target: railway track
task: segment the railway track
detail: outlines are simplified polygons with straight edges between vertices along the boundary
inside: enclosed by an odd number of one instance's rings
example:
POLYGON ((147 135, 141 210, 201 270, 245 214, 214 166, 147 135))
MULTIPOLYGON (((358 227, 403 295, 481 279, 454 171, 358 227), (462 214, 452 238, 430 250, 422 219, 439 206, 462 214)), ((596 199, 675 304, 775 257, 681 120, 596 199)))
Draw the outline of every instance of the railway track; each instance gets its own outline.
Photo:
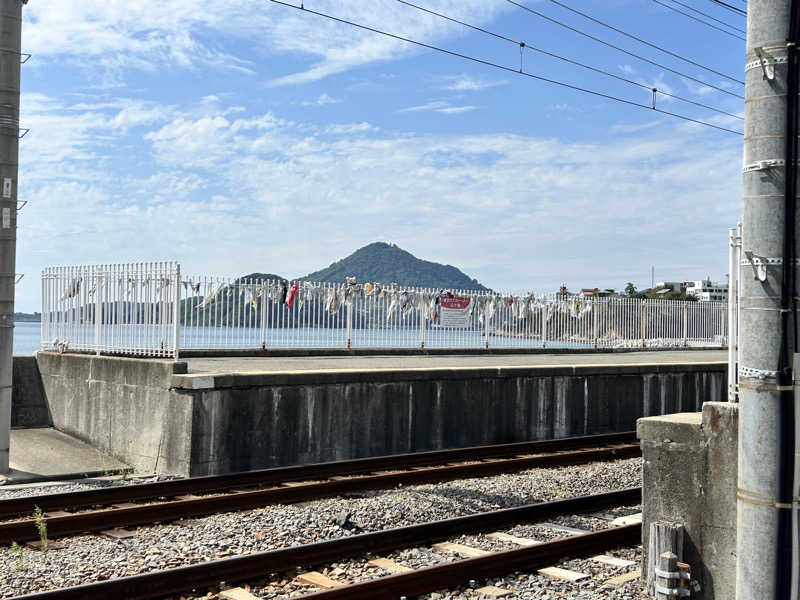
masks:
MULTIPOLYGON (((525 522, 538 521, 557 516, 638 504, 642 501, 640 487, 620 491, 529 505, 377 532, 349 536, 335 540, 245 555, 61 589, 19 596, 12 600, 102 600, 109 598, 124 598, 128 600, 145 600, 161 598, 216 586, 221 582, 232 583, 265 579, 268 575, 364 555, 429 544, 461 535, 491 531, 525 522)), ((398 574, 313 594, 308 597, 331 598, 394 598, 412 596, 458 585, 470 581, 548 566, 566 557, 584 556, 640 543, 640 525, 629 525, 574 536, 564 539, 398 574)))
POLYGON ((102 489, 66 494, 56 494, 0 501, 0 519, 23 515, 28 517, 0 522, 0 544, 38 539, 36 520, 30 516, 37 506, 45 512, 48 535, 55 537, 167 521, 216 513, 262 507, 269 504, 300 502, 361 491, 500 474, 532 468, 571 465, 641 456, 634 432, 428 452, 299 466, 102 489))

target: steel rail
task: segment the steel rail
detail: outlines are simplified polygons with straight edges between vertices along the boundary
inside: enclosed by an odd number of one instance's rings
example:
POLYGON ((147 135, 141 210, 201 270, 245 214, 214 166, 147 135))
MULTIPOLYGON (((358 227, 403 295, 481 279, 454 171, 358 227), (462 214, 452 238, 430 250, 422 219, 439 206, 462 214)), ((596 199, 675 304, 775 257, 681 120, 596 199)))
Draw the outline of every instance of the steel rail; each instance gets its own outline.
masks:
MULTIPOLYGON (((591 461, 624 458, 641 455, 639 446, 632 444, 608 448, 568 451, 555 454, 451 466, 423 467, 409 471, 385 473, 262 489, 241 491, 203 497, 181 498, 126 507, 115 507, 64 515, 45 516, 48 534, 52 537, 72 535, 113 528, 167 521, 215 513, 256 508, 271 504, 299 502, 373 489, 392 488, 396 486, 439 482, 465 478, 491 475, 530 468, 546 466, 581 464, 591 461)), ((0 523, 0 543, 34 540, 39 537, 36 518, 25 519, 0 523)))
POLYGON ((482 580, 515 572, 537 569, 552 565, 565 557, 583 556, 609 550, 617 547, 639 543, 641 538, 641 525, 628 525, 551 541, 536 546, 494 553, 484 556, 444 564, 348 585, 302 596, 306 598, 333 600, 346 598, 350 600, 373 600, 377 598, 394 598, 419 595, 456 586, 472 580, 482 580))
MULTIPOLYGON (((431 543, 464 534, 493 530, 522 522, 540 520, 560 515, 607 509, 611 507, 637 504, 641 502, 641 487, 618 491, 529 505, 377 532, 350 536, 336 540, 256 553, 66 588, 18 596, 11 600, 106 600, 110 598, 124 598, 128 600, 148 600, 217 585, 222 581, 228 583, 259 579, 270 574, 294 569, 298 566, 312 566, 370 553, 376 553, 431 543)), ((563 556, 598 551, 639 541, 640 526, 634 525, 610 530, 606 535, 590 539, 585 536, 575 536, 572 544, 549 546, 545 544, 534 547, 556 549, 548 557, 548 550, 528 555, 528 561, 546 560, 551 564, 563 556)), ((513 570, 537 563, 521 561, 520 555, 507 556, 501 563, 513 570)), ((467 571, 471 580, 484 571, 477 567, 467 571)))
POLYGON ((219 491, 232 488, 259 485, 277 485, 284 482, 313 480, 330 477, 458 461, 483 459, 521 454, 555 452, 597 446, 636 442, 635 431, 619 433, 572 437, 531 442, 523 442, 412 453, 265 469, 222 475, 206 476, 110 488, 0 500, 0 518, 31 514, 37 506, 43 510, 64 510, 90 506, 108 505, 139 500, 219 491))

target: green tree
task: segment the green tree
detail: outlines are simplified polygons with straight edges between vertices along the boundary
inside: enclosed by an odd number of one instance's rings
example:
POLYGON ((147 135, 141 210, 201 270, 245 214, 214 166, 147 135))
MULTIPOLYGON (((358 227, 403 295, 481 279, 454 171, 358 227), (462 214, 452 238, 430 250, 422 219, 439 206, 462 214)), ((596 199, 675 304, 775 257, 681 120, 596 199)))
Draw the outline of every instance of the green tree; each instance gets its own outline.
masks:
POLYGON ((632 282, 628 282, 624 288, 625 294, 629 296, 633 296, 637 292, 636 287, 632 282))

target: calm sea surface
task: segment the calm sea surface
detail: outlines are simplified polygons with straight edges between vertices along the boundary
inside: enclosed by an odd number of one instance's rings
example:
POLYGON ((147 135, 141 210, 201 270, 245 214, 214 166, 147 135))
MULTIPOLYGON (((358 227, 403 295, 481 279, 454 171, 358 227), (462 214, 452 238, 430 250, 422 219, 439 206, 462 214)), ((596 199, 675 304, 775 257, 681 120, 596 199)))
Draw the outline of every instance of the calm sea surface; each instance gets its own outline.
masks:
POLYGON ((13 351, 13 355, 28 355, 32 354, 39 349, 40 345, 41 325, 39 322, 16 322, 14 330, 13 351))

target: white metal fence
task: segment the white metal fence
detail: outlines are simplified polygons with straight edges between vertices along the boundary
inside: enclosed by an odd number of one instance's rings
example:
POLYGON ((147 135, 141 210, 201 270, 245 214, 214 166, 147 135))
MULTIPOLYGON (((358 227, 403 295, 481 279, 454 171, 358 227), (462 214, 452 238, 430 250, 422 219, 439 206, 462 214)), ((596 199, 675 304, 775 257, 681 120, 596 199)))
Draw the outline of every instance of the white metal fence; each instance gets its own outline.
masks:
POLYGON ((41 328, 43 349, 80 350, 142 356, 175 356, 178 346, 179 321, 176 310, 180 305, 180 266, 173 262, 60 267, 45 268, 42 272, 42 316, 41 328))
POLYGON ((542 295, 516 295, 458 290, 440 290, 351 282, 341 284, 212 277, 181 278, 177 263, 140 264, 51 268, 43 271, 42 347, 151 356, 177 356, 178 349, 317 348, 564 348, 721 346, 727 343, 727 320, 725 303, 542 295))

